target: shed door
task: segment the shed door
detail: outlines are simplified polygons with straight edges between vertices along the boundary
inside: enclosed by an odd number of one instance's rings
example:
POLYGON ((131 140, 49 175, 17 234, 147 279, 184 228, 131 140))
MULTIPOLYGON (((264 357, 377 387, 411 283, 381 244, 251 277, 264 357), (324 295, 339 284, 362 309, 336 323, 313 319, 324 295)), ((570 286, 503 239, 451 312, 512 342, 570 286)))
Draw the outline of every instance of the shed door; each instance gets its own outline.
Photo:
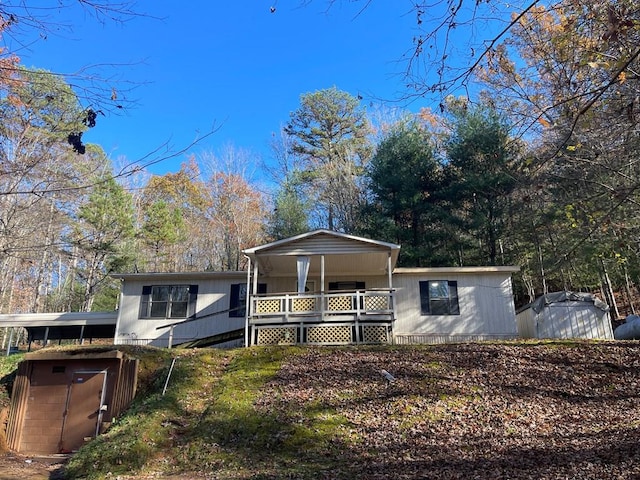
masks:
POLYGON ((83 445, 85 437, 96 437, 98 429, 99 421, 101 415, 100 408, 103 402, 103 398, 106 382, 106 371, 81 371, 73 373, 73 378, 68 390, 66 407, 61 435, 60 452, 68 452, 76 450, 83 445))

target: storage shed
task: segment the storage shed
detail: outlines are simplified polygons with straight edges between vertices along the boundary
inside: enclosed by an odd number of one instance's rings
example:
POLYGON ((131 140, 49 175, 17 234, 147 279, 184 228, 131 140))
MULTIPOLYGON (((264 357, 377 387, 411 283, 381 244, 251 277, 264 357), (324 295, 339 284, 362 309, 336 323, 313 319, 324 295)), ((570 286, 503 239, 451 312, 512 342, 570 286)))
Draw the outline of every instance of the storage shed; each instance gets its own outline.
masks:
POLYGON ((111 349, 103 351, 52 351, 27 354, 19 366, 13 388, 9 417, 6 432, 7 446, 14 451, 31 454, 47 454, 68 453, 76 450, 89 440, 94 438, 118 415, 128 406, 135 394, 136 389, 138 360, 124 355, 121 351, 111 349))
POLYGON ((538 298, 532 303, 527 305, 516 312, 516 318, 518 333, 521 338, 546 338, 567 339, 571 338, 588 339, 613 339, 613 334, 608 305, 597 298, 592 294, 567 291, 561 291, 544 295, 538 298))

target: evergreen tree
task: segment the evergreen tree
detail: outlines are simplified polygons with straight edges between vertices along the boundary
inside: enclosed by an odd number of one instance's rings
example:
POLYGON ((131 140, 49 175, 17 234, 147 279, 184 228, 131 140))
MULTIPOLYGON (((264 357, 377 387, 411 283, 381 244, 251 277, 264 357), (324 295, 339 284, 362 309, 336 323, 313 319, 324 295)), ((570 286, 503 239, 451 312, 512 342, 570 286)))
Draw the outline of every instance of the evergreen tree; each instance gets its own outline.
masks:
POLYGON ((148 207, 144 213, 144 222, 140 233, 144 243, 150 247, 154 253, 152 261, 155 271, 160 271, 167 270, 162 268, 167 255, 167 247, 174 245, 186 238, 184 234, 185 228, 184 221, 181 210, 177 206, 168 204, 165 200, 157 200, 148 207))
POLYGON ((370 204, 364 211, 368 234, 379 238, 382 234, 385 239, 402 245, 400 264, 410 266, 421 266, 447 264, 451 261, 451 246, 446 244, 443 230, 440 192, 442 177, 442 168, 435 155, 431 134, 416 121, 398 123, 379 145, 376 153, 368 167, 369 187, 372 197, 370 204))
POLYGON ((511 195, 517 186, 516 175, 518 159, 516 144, 510 137, 508 124, 493 109, 483 106, 471 107, 464 101, 458 104, 450 103, 454 122, 451 134, 445 146, 447 157, 446 169, 447 179, 447 198, 452 206, 453 220, 459 224, 461 237, 467 232, 475 241, 477 254, 466 257, 465 262, 495 265, 503 262, 502 255, 510 218, 513 213, 511 195))
POLYGON ((283 239, 307 232, 309 229, 309 222, 307 214, 308 207, 298 193, 291 182, 285 181, 281 188, 277 193, 274 202, 274 210, 268 221, 267 229, 267 233, 270 238, 274 240, 283 239))
POLYGON ((84 294, 82 311, 91 311, 93 301, 96 294, 96 287, 106 279, 109 273, 116 271, 124 271, 124 267, 131 262, 128 250, 129 242, 134 236, 134 216, 132 198, 110 175, 105 175, 95 180, 95 186, 90 194, 86 203, 79 207, 73 242, 79 259, 77 272, 84 286, 84 294))
POLYGON ((365 164, 369 161, 372 150, 368 137, 370 130, 365 111, 360 105, 358 99, 335 88, 332 88, 302 95, 300 108, 291 114, 289 122, 284 131, 293 138, 291 152, 302 157, 301 179, 308 185, 307 192, 310 200, 316 208, 318 223, 330 229, 351 233, 358 225, 358 212, 363 200, 363 191, 362 178, 365 164))

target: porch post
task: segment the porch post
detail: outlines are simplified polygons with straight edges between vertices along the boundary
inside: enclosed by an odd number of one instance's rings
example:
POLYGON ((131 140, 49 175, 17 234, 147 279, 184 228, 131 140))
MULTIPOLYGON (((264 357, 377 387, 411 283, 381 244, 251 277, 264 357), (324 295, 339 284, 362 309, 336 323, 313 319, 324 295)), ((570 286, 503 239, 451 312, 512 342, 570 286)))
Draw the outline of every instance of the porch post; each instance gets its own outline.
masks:
POLYGON ((251 307, 250 284, 251 286, 251 270, 252 266, 250 257, 246 257, 248 261, 247 268, 247 297, 245 312, 245 339, 244 346, 247 347, 249 346, 249 315, 251 307))
POLYGON ((391 326, 391 343, 396 343, 394 342, 393 325, 397 317, 396 309, 395 294, 393 290, 392 275, 392 266, 391 253, 389 250, 388 255, 387 267, 388 273, 389 297, 391 304, 392 315, 391 326))
MULTIPOLYGON (((257 294, 258 286, 259 264, 256 257, 256 261, 253 266, 253 286, 249 298, 252 300, 248 304, 247 309, 250 319, 254 312, 254 305, 253 300, 251 296, 257 294)), ((253 339, 255 327, 250 327, 250 345, 253 344, 253 339)))
POLYGON ((325 294, 325 258, 323 253, 320 257, 320 278, 321 286, 320 284, 321 300, 320 310, 321 316, 321 321, 324 321, 325 303, 324 292, 325 294))

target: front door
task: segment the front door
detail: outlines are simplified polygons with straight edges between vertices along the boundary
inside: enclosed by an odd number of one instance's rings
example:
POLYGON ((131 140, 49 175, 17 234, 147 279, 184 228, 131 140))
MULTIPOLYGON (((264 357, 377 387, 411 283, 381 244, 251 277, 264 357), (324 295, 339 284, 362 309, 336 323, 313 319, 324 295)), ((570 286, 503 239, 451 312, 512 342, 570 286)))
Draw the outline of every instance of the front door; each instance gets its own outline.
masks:
MULTIPOLYGON (((329 282, 329 291, 357 291, 355 290, 364 291, 365 289, 365 282, 361 281, 339 281, 337 282, 329 282)), ((361 296, 360 301, 360 309, 364 309, 363 299, 361 296)), ((357 307, 355 303, 355 297, 352 303, 351 308, 355 310, 357 307)))
POLYGON ((103 402, 106 383, 106 371, 79 371, 73 373, 73 379, 68 388, 66 409, 64 415, 60 444, 60 452, 70 452, 78 449, 84 443, 86 438, 94 438, 98 432, 101 413, 100 409, 103 402))

